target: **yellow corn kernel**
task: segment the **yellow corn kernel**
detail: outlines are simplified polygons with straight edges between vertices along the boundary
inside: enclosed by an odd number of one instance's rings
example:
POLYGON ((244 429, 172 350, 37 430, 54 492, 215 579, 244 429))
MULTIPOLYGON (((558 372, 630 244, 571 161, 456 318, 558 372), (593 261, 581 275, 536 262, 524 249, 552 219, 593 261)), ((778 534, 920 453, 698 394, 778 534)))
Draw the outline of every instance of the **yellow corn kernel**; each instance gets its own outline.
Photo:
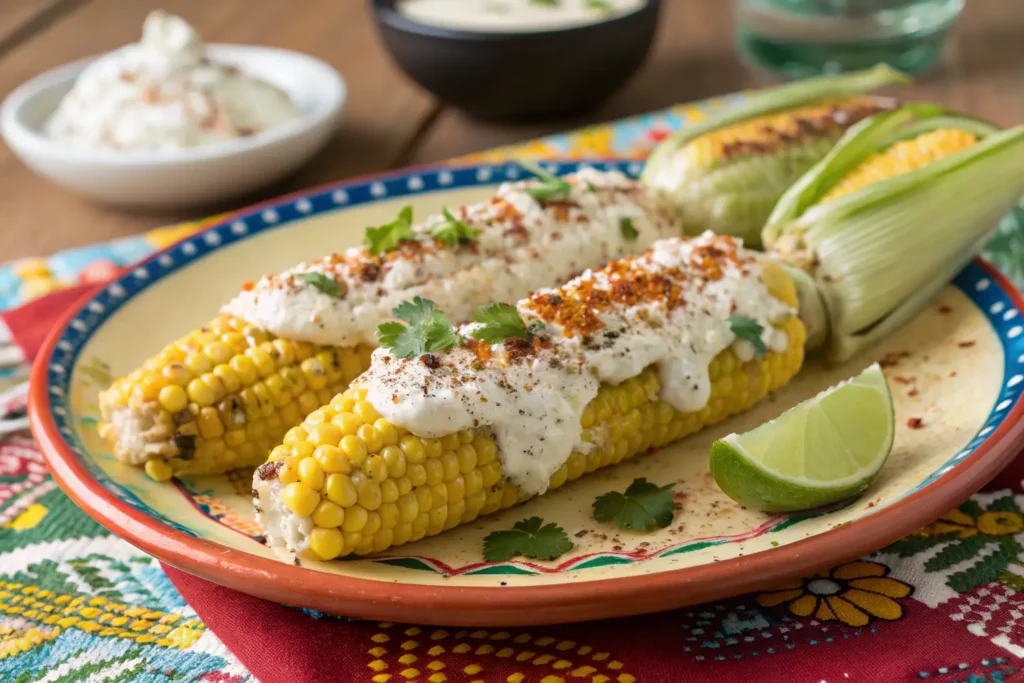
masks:
POLYGON ((147 474, 154 480, 160 482, 169 480, 173 476, 173 472, 170 466, 164 460, 148 460, 145 464, 144 468, 147 474))
POLYGON ((350 459, 353 467, 361 467, 368 454, 367 447, 361 439, 355 435, 347 435, 340 440, 340 447, 350 459))
POLYGON ((381 435, 372 424, 365 424, 357 430, 356 435, 363 443, 369 453, 378 453, 383 446, 383 439, 381 435))
POLYGON ((187 391, 189 399, 201 407, 212 406, 216 399, 216 395, 212 387, 209 386, 203 378, 196 378, 189 382, 187 391))
POLYGON ((324 472, 329 474, 338 472, 347 474, 351 473, 351 462, 341 449, 334 445, 322 445, 315 448, 314 456, 324 472))
POLYGON ((924 133, 912 139, 896 142, 885 150, 872 155, 852 170, 826 194, 822 201, 829 201, 851 193, 877 181, 904 174, 967 148, 974 146, 978 141, 975 135, 962 129, 946 128, 924 133))
POLYGON ((320 500, 319 494, 308 486, 299 482, 294 482, 286 485, 282 493, 282 500, 287 507, 298 515, 303 516, 309 516, 313 512, 320 500))
POLYGON ((341 526, 344 518, 344 508, 329 500, 321 500, 317 505, 312 514, 313 523, 318 527, 325 528, 335 528, 341 526))
POLYGON ((158 400, 161 406, 170 413, 177 413, 185 409, 188 404, 188 396, 183 388, 178 385, 169 385, 164 387, 159 391, 158 400))
POLYGON ((346 508, 345 517, 342 526, 343 530, 347 532, 361 532, 366 525, 369 515, 366 509, 356 504, 346 508))
POLYGON ((358 498, 357 490, 350 477, 344 474, 335 473, 327 476, 325 484, 324 491, 328 499, 340 506, 346 508, 355 504, 358 498))
POLYGON ((321 560, 330 560, 340 555, 345 544, 342 532, 335 528, 325 528, 315 527, 310 534, 309 542, 310 548, 321 560))
POLYGON ((405 455, 401 449, 394 445, 390 445, 383 448, 380 455, 386 465, 389 477, 396 479, 405 475, 407 463, 405 455))
POLYGON ((324 471, 314 457, 303 457, 298 464, 298 469, 300 481, 305 484, 311 489, 315 491, 319 491, 325 486, 325 476, 324 471))

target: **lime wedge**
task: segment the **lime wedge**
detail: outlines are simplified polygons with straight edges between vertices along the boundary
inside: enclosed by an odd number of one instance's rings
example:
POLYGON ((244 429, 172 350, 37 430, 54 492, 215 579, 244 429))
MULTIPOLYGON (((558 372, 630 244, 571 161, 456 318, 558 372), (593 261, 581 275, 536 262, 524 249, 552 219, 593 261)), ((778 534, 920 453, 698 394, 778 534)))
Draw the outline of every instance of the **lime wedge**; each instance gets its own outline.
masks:
POLYGON ((721 489, 734 500, 748 507, 773 512, 805 510, 839 501, 854 495, 866 488, 884 464, 891 451, 894 437, 894 411, 892 397, 880 366, 876 363, 857 376, 825 391, 783 413, 780 417, 743 434, 732 434, 716 442, 711 449, 710 469, 721 489))

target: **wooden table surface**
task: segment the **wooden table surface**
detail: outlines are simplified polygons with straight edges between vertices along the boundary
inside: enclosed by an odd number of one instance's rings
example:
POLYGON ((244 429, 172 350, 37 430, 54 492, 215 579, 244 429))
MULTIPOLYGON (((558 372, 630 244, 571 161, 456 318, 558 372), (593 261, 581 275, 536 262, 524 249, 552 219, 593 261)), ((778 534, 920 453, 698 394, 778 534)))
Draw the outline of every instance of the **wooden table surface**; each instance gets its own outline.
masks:
MULTIPOLYGON (((369 12, 369 0, 194 0, 0 0, 0 98, 33 75, 77 58, 105 51, 138 39, 142 21, 149 9, 162 8, 186 17, 209 41, 271 45, 307 52, 335 66, 349 82, 349 96, 341 128, 327 148, 297 174, 255 196, 200 212, 133 214, 92 205, 32 174, 0 143, 0 211, 4 212, 0 240, 0 261, 51 253, 59 249, 120 237, 320 183, 385 169, 424 163, 583 125, 769 83, 763 75, 753 74, 741 64, 733 47, 731 1, 666 0, 658 36, 647 63, 629 84, 598 109, 582 117, 526 127, 477 123, 440 103, 403 77, 379 45, 369 12)), ((1024 123, 1024 15, 1017 0, 970 0, 939 66, 911 89, 910 96, 934 100, 1004 125, 1024 123)))

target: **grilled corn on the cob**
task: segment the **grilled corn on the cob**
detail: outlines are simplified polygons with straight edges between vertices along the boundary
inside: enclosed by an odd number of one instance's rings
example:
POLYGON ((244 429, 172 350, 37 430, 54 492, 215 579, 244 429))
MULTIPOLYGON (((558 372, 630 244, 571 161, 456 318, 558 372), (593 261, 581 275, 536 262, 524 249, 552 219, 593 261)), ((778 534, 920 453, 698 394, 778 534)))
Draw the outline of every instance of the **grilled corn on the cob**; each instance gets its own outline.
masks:
POLYGON ((259 465, 287 430, 329 400, 368 365, 377 325, 387 319, 396 302, 419 295, 439 300, 458 321, 468 318, 476 306, 495 301, 513 301, 539 287, 553 285, 585 269, 646 248, 657 238, 681 233, 674 211, 661 199, 621 173, 587 169, 553 184, 535 180, 505 185, 490 200, 442 214, 414 227, 408 215, 373 232, 376 240, 391 240, 390 249, 351 249, 251 283, 213 321, 170 345, 99 396, 104 422, 100 429, 119 459, 144 467, 152 478, 163 481, 175 475, 219 473, 235 467, 259 465))
POLYGON ((935 105, 917 104, 874 117, 850 129, 826 157, 786 192, 764 228, 763 239, 768 249, 808 273, 827 311, 830 356, 840 362, 891 332, 909 318, 976 255, 990 231, 1020 198, 1024 187, 1024 127, 1003 131, 975 119, 954 115, 935 105))
POLYGON ((552 489, 592 471, 668 443, 746 409, 793 377, 803 360, 804 327, 796 315, 797 293, 781 266, 738 246, 731 237, 707 235, 690 241, 680 238, 659 242, 643 257, 619 261, 555 290, 541 290, 518 304, 518 311, 530 324, 517 335, 487 343, 475 339, 481 324, 462 327, 462 344, 436 353, 415 354, 384 347, 376 350, 371 368, 348 389, 290 431, 254 475, 254 501, 270 545, 286 557, 328 558, 381 551, 458 525, 552 489))
POLYGON ((810 79, 753 95, 747 103, 684 129, 662 142, 649 159, 643 175, 645 182, 668 193, 680 209, 686 231, 694 235, 706 230, 742 237, 748 246, 758 246, 762 226, 785 189, 825 155, 844 131, 858 121, 894 106, 893 100, 859 94, 881 86, 904 81, 904 76, 884 66, 869 71, 844 76, 810 79))

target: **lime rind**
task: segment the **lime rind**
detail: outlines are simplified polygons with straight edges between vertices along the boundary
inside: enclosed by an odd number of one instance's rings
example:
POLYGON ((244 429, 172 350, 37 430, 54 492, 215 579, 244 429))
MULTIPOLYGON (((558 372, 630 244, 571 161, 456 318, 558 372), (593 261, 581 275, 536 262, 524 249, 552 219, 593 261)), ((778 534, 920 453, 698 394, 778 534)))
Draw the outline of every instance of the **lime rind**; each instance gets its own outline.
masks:
POLYGON ((854 496, 866 488, 882 468, 892 450, 895 420, 892 397, 880 366, 876 363, 857 376, 828 389, 792 408, 776 418, 744 434, 731 434, 716 442, 712 448, 709 465, 719 487, 739 504, 770 512, 790 512, 823 506, 854 496), (853 435, 870 432, 883 435, 876 449, 851 448, 853 435), (855 405, 855 412, 837 410, 852 401, 855 405), (864 431, 864 420, 868 421, 869 432, 864 431), (791 457, 794 452, 805 457, 791 457), (841 391, 841 401, 835 400, 841 391), (852 391, 861 396, 850 396, 852 391))

